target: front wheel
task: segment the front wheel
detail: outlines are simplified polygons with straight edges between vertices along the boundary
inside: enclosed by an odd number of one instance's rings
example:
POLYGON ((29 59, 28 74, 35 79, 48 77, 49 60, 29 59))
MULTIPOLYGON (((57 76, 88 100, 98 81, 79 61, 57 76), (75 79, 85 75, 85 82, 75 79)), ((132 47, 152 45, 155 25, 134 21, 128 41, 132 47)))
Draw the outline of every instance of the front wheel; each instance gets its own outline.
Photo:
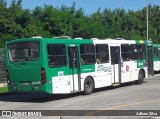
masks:
POLYGON ((84 93, 87 95, 91 94, 93 91, 94 87, 94 83, 92 78, 91 77, 87 77, 85 80, 84 85, 84 93))
POLYGON ((142 84, 144 81, 144 73, 141 69, 139 72, 137 84, 142 84))

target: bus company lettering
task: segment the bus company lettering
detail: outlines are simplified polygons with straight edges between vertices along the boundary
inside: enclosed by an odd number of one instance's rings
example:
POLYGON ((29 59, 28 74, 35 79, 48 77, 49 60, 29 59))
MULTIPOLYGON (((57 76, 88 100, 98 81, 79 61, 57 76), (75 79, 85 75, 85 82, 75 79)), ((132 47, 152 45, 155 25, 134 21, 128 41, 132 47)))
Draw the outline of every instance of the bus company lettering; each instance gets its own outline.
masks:
POLYGON ((97 70, 97 72, 102 72, 100 71, 107 72, 111 72, 111 66, 98 65, 97 70))

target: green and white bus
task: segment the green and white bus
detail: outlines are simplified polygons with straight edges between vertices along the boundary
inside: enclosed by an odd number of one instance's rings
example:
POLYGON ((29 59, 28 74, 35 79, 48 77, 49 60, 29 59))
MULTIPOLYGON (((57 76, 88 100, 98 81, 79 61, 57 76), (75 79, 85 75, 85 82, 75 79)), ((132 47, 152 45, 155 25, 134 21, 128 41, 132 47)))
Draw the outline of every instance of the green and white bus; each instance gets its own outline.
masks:
POLYGON ((154 68, 155 73, 156 71, 160 71, 160 44, 153 44, 153 53, 154 67, 154 68))
POLYGON ((5 48, 6 70, 7 77, 8 81, 8 87, 10 92, 44 92, 52 94, 65 94, 83 91, 87 94, 91 94, 95 88, 118 85, 122 83, 131 82, 143 83, 143 79, 153 75, 153 66, 152 51, 153 47, 151 41, 135 40, 124 40, 106 39, 102 40, 96 39, 66 39, 44 38, 24 38, 6 42, 5 48))

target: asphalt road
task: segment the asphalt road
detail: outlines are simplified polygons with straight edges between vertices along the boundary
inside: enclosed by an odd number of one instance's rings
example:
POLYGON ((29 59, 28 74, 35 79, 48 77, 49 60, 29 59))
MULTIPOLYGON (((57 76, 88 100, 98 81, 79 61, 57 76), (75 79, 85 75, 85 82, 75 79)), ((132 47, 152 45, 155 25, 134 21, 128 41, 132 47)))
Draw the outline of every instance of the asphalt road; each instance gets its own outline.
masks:
MULTIPOLYGON (((160 74, 156 74, 155 76, 147 79, 145 79, 145 81, 142 85, 138 85, 131 83, 127 84, 117 87, 109 87, 96 90, 90 95, 83 95, 83 93, 70 94, 66 95, 58 95, 36 94, 19 94, 5 95, 0 94, 0 110, 160 110, 160 74)), ((92 116, 96 112, 92 111, 88 113, 86 113, 92 116)))

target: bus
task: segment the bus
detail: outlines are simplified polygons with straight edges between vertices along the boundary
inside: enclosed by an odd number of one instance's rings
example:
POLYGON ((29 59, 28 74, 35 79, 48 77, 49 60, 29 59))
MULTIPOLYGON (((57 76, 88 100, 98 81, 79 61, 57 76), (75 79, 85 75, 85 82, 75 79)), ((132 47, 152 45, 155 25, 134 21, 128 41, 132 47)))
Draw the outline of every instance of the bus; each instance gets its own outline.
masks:
POLYGON ((153 54, 154 68, 155 73, 156 72, 160 71, 160 44, 153 44, 153 54))
POLYGON ((153 75, 153 57, 152 59, 153 46, 151 41, 139 40, 131 40, 99 39, 70 39, 46 38, 42 38, 39 37, 35 38, 24 38, 10 41, 6 42, 5 49, 6 68, 6 72, 8 83, 8 88, 9 92, 43 92, 51 94, 66 94, 83 91, 86 94, 91 94, 95 88, 98 88, 110 86, 117 86, 123 83, 130 82, 135 82, 139 84, 143 84, 144 78, 147 78, 153 75))

